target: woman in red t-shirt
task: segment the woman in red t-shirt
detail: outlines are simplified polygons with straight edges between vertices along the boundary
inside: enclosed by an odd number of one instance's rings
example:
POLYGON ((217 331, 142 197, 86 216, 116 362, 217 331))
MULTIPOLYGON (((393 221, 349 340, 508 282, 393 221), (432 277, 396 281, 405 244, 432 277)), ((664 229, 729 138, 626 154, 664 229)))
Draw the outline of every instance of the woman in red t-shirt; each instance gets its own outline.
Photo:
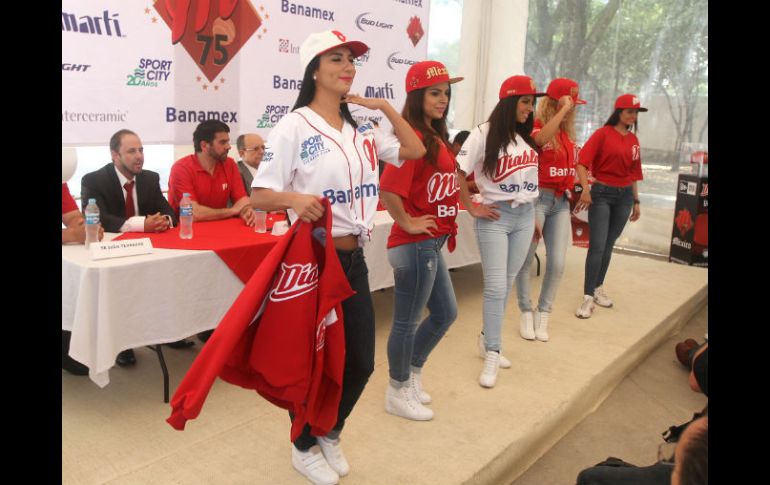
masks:
POLYGON ((525 261, 516 278, 516 290, 521 317, 520 334, 523 339, 548 341, 548 324, 554 298, 564 271, 566 252, 570 239, 570 224, 569 191, 574 185, 577 150, 574 125, 575 105, 587 103, 578 98, 579 86, 575 81, 565 78, 559 78, 552 80, 546 91, 547 95, 537 106, 534 128, 531 135, 541 150, 538 169, 539 195, 535 202, 535 216, 537 229, 525 261), (537 307, 534 312, 530 296, 530 268, 541 233, 545 243, 547 262, 537 307))
POLYGON ((580 318, 590 318, 597 304, 608 308, 613 306, 613 302, 602 289, 615 242, 624 229, 627 220, 636 221, 640 216, 640 205, 637 182, 643 179, 641 167, 640 144, 636 136, 638 112, 646 112, 634 94, 624 94, 617 98, 614 112, 603 126, 592 135, 580 151, 577 170, 583 190, 575 210, 588 208, 589 246, 585 264, 584 293, 583 301, 575 314, 580 318), (587 177, 589 169, 595 180, 589 192, 587 177))
POLYGON ((402 113, 403 118, 411 125, 426 147, 427 153, 422 159, 405 161, 401 167, 387 165, 380 180, 381 199, 394 221, 388 241, 388 259, 394 270, 394 309, 393 324, 388 342, 388 352, 390 383, 386 392, 385 411, 409 419, 422 421, 432 419, 433 411, 423 405, 431 402, 430 396, 421 389, 421 370, 427 358, 457 316, 457 306, 451 279, 440 250, 448 239, 448 250, 453 251, 459 202, 456 161, 449 147, 446 117, 451 94, 450 85, 463 78, 450 78, 444 65, 434 60, 413 64, 406 75, 406 99, 402 113), (430 314, 419 323, 426 304, 430 314))

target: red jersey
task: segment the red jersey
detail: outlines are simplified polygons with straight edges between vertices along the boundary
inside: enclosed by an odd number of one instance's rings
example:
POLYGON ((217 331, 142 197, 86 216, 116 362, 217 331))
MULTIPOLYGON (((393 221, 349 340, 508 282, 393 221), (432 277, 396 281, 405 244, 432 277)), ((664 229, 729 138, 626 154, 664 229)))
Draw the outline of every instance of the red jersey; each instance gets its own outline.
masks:
POLYGON ((62 214, 63 214, 79 209, 75 201, 70 192, 66 183, 62 183, 62 214))
POLYGON ((229 157, 223 162, 216 162, 213 175, 209 174, 201 165, 196 154, 192 154, 175 162, 171 169, 169 180, 168 201, 176 213, 179 209, 179 203, 184 192, 189 193, 191 200, 208 207, 216 209, 227 207, 228 201, 234 203, 247 195, 239 170, 235 162, 229 157))
POLYGON ((347 281, 336 254, 331 236, 331 210, 328 200, 324 199, 324 217, 311 224, 298 220, 264 259, 217 327, 181 382, 171 401, 172 412, 167 421, 174 429, 183 430, 187 421, 199 415, 206 397, 217 376, 229 383, 254 390, 275 405, 292 411, 295 415, 291 431, 291 440, 297 439, 305 424, 309 424, 313 435, 324 436, 336 425, 341 394, 345 359, 345 345, 342 307, 341 302, 354 293, 347 281), (318 238, 317 230, 325 227, 325 233, 318 238))
POLYGON ((624 136, 612 126, 604 126, 592 134, 579 153, 578 164, 585 166, 599 182, 618 187, 628 186, 635 181, 643 179, 641 164, 639 139, 630 131, 624 136))
MULTIPOLYGON (((576 161, 579 148, 569 137, 566 132, 559 130, 554 138, 558 139, 559 147, 555 146, 551 139, 542 146, 539 158, 538 178, 540 187, 554 189, 557 197, 561 196, 565 190, 573 188, 576 176, 576 161)), ((531 137, 535 137, 543 127, 543 123, 539 120, 535 120, 534 128, 531 137)))
MULTIPOLYGON (((387 244, 387 248, 433 238, 447 234, 452 235, 448 248, 452 251, 455 245, 453 236, 457 233, 455 219, 459 209, 459 185, 457 179, 456 159, 442 141, 437 154, 437 167, 434 167, 424 159, 414 160, 406 160, 400 168, 387 163, 380 180, 380 189, 401 196, 406 213, 413 217, 425 215, 435 215, 437 227, 433 232, 433 237, 426 234, 411 235, 396 223, 393 224, 387 244)), ((423 138, 420 132, 417 132, 419 139, 423 138)))

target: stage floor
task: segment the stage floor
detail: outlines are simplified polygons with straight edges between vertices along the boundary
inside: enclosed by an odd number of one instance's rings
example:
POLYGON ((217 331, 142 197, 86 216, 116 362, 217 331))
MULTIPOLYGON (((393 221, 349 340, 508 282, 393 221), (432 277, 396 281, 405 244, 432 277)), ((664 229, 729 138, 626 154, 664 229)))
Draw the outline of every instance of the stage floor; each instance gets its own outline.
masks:
MULTIPOLYGON (((567 266, 551 319, 549 343, 525 341, 518 336, 518 310, 514 293, 509 300, 503 334, 505 355, 514 363, 512 369, 501 369, 495 389, 482 389, 477 382, 484 361, 477 354, 476 339, 481 327, 482 285, 480 264, 467 266, 451 272, 459 306, 459 317, 424 367, 423 384, 433 398, 434 421, 414 422, 386 414, 382 406, 388 378, 386 348, 392 312, 392 289, 373 292, 377 322, 376 369, 343 434, 343 447, 353 470, 341 484, 485 484, 510 483, 602 403, 621 380, 706 304, 708 293, 708 270, 615 253, 605 286, 616 305, 613 309, 598 308, 591 320, 576 319, 573 312, 581 300, 585 249, 569 248, 567 266)), ((308 484, 291 466, 288 416, 254 393, 217 381, 199 417, 188 423, 186 431, 178 433, 165 423, 171 407, 162 402, 162 377, 155 353, 146 348, 138 349, 136 368, 112 368, 110 384, 101 390, 88 379, 62 372, 62 484, 308 484)), ((163 349, 171 376, 172 393, 201 346, 188 350, 163 349)), ((533 294, 538 295, 540 280, 532 267, 533 294)))

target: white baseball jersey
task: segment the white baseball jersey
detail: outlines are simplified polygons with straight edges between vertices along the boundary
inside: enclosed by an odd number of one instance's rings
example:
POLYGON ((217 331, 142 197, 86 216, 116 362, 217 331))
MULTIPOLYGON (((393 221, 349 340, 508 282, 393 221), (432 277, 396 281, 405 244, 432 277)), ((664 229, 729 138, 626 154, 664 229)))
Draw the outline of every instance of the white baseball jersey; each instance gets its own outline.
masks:
POLYGON ((493 202, 510 201, 512 208, 530 202, 538 197, 538 153, 517 133, 515 137, 516 144, 509 143, 505 152, 501 150, 499 154, 493 177, 489 178, 482 172, 489 124, 485 122, 472 130, 457 156, 457 160, 461 168, 467 175, 473 172, 475 176, 475 180, 484 204, 489 204, 493 202))
MULTIPOLYGON (((379 198, 379 159, 400 166, 402 162, 398 158, 400 143, 394 134, 387 134, 367 123, 355 129, 345 120, 341 132, 332 127, 320 116, 308 107, 302 107, 284 116, 269 134, 265 147, 264 155, 252 184, 253 188, 268 188, 278 192, 288 191, 323 196, 329 200, 333 214, 332 237, 358 235, 360 245, 369 240, 379 198)), ((291 208, 287 212, 292 223, 297 219, 296 213, 291 208)))

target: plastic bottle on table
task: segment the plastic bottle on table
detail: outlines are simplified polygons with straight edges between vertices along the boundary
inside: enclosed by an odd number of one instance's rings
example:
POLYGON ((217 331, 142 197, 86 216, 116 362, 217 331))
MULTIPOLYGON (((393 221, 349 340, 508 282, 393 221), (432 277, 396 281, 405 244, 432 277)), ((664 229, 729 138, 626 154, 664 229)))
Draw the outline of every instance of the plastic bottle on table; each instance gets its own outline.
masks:
POLYGON ((100 213, 99 208, 94 198, 90 198, 85 209, 85 216, 86 234, 85 247, 88 249, 91 243, 100 241, 98 239, 100 224, 100 213))
POLYGON ((193 214, 192 203, 189 193, 183 193, 183 196, 180 202, 180 229, 179 234, 182 239, 193 239, 193 214))

